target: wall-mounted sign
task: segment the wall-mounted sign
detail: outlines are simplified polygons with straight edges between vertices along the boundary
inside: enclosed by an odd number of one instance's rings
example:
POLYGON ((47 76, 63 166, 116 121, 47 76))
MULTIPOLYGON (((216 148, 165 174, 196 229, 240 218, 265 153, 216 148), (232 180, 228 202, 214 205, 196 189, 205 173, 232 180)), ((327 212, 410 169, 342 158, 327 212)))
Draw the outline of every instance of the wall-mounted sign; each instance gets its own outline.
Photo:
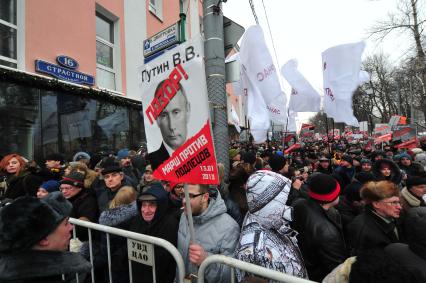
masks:
POLYGON ((179 29, 179 21, 149 38, 143 41, 143 54, 145 58, 172 45, 180 42, 179 29))
POLYGON ((79 65, 77 61, 70 57, 63 55, 61 55, 56 58, 59 65, 54 64, 41 60, 35 60, 35 67, 36 71, 50 75, 59 79, 79 84, 94 85, 95 80, 94 77, 88 74, 82 73, 75 70, 79 65))

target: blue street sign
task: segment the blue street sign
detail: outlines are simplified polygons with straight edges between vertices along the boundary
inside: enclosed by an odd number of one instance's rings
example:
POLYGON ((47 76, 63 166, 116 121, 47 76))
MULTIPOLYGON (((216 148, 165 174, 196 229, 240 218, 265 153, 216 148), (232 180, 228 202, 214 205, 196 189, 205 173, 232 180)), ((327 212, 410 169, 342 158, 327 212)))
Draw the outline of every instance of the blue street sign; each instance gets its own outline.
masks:
MULTIPOLYGON (((67 68, 62 67, 42 60, 35 60, 35 67, 36 71, 43 73, 48 74, 59 79, 65 80, 71 82, 79 84, 94 85, 95 80, 93 76, 83 73, 67 68)), ((78 63, 74 60, 77 65, 78 67, 78 63)), ((67 62, 71 65, 72 63, 67 62)))

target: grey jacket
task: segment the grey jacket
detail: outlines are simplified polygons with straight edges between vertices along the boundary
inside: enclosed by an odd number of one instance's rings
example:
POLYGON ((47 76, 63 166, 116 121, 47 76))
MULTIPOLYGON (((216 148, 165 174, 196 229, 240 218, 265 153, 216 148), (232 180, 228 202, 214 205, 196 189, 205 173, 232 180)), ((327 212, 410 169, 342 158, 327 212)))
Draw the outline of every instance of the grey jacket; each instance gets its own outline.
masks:
MULTIPOLYGON (((223 200, 218 193, 216 198, 210 198, 208 207, 201 215, 193 217, 195 236, 195 242, 201 245, 209 255, 220 254, 232 257, 239 238, 239 226, 235 220, 226 213, 227 209, 223 200)), ((190 242, 190 236, 187 218, 185 213, 182 213, 179 224, 178 239, 178 249, 184 260, 186 269, 185 274, 197 274, 196 266, 189 262, 188 250, 190 242)), ((205 278, 205 282, 210 283, 220 282, 221 283, 231 282, 231 272, 229 266, 213 264, 206 269, 205 278)))

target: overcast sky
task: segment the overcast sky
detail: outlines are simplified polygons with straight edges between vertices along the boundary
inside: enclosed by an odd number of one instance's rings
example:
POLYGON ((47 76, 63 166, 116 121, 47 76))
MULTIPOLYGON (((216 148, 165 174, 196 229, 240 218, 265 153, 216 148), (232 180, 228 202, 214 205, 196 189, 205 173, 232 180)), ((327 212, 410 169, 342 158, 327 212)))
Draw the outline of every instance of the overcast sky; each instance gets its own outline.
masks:
MULTIPOLYGON (((317 90, 321 91, 322 86, 321 53, 328 48, 337 45, 365 40, 367 46, 364 55, 376 53, 382 51, 390 56, 391 60, 398 61, 408 46, 400 43, 405 41, 400 38, 397 45, 396 35, 389 38, 383 42, 377 42, 368 38, 367 30, 373 26, 377 21, 386 19, 388 14, 395 11, 397 0, 257 0, 253 0, 257 17, 264 32, 272 57, 276 60, 266 19, 268 17, 278 59, 278 69, 290 59, 295 58, 299 61, 299 69, 317 90), (266 15, 264 9, 263 2, 266 8, 266 15)), ((248 0, 228 0, 223 6, 224 15, 246 28, 252 25, 256 24, 248 0)), ((290 87, 285 82, 284 89, 288 96, 290 87)))

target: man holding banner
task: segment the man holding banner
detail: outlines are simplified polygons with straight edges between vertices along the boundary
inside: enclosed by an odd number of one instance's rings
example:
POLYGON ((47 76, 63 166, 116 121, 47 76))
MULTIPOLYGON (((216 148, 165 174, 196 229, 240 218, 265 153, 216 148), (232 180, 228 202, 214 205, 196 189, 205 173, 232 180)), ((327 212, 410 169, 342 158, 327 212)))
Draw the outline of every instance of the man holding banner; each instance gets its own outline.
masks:
MULTIPOLYGON (((180 219, 178 234, 178 249, 184 260, 186 271, 186 278, 192 278, 197 272, 197 267, 200 266, 207 256, 215 254, 221 254, 227 256, 233 256, 237 244, 239 239, 240 228, 236 221, 227 213, 227 209, 225 204, 219 193, 216 189, 210 191, 208 185, 194 184, 187 184, 188 190, 189 200, 193 218, 195 235, 195 239, 191 240, 189 226, 187 216, 188 212, 185 206, 186 202, 183 194, 181 196, 185 210, 180 219)), ((205 276, 206 282, 213 283, 231 282, 231 272, 230 267, 225 265, 214 264, 209 266, 206 270, 205 276)))

